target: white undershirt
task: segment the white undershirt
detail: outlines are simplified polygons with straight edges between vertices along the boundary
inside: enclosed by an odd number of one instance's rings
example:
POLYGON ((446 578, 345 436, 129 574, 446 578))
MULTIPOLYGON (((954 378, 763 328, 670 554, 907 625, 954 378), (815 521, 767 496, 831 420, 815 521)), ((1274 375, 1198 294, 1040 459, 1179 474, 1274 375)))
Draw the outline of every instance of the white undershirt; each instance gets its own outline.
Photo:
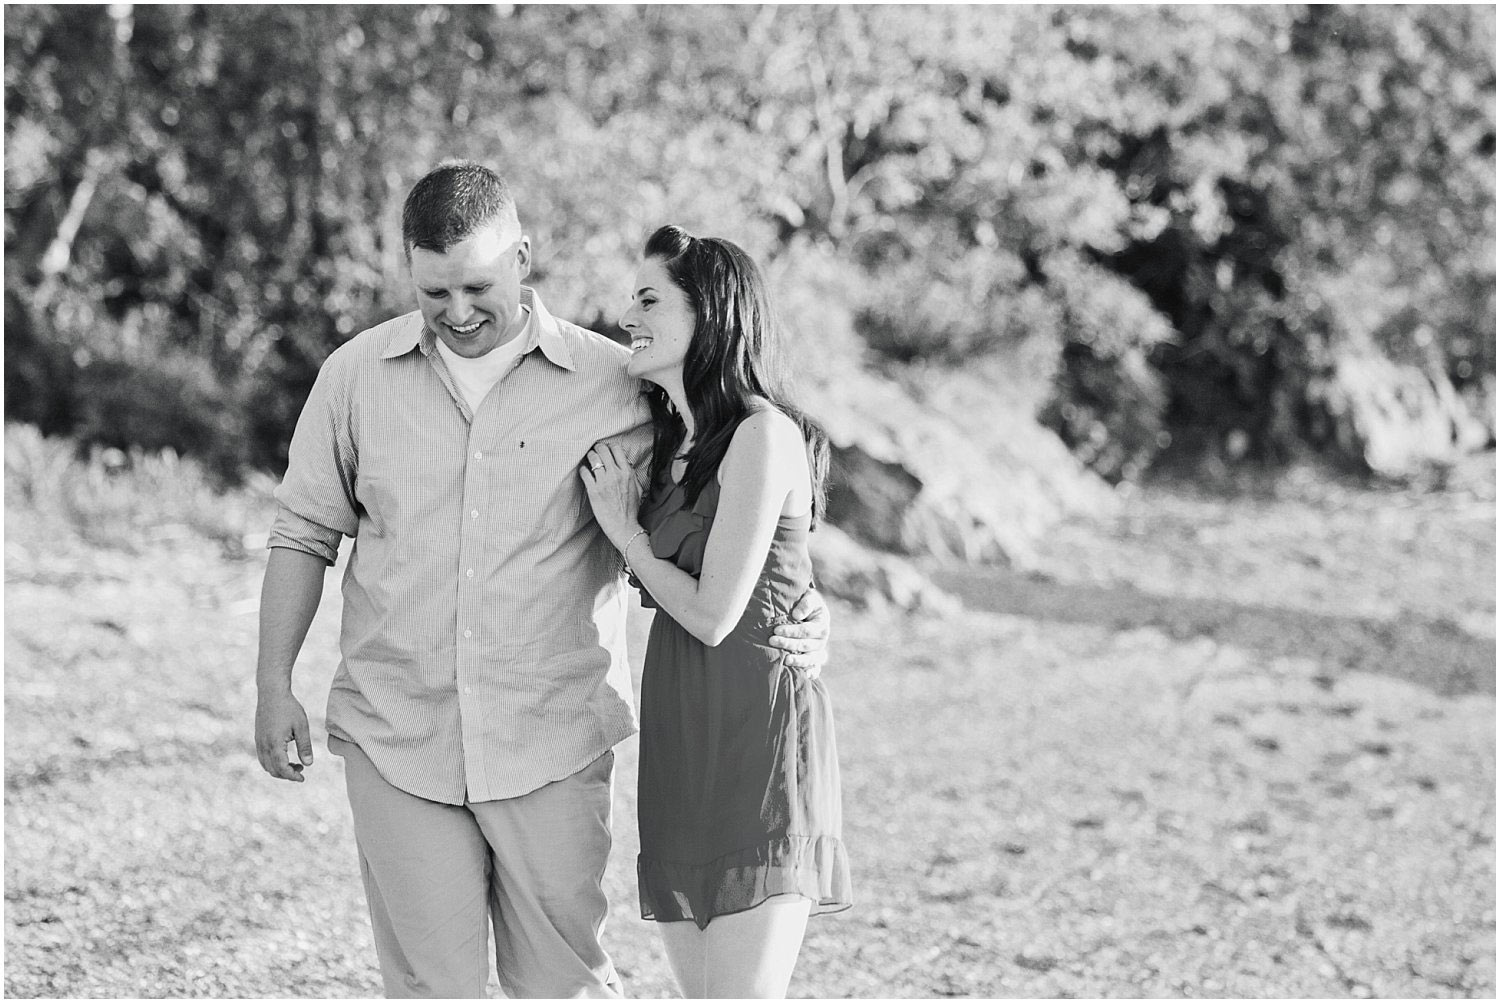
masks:
POLYGON ((460 393, 469 406, 471 413, 476 413, 487 395, 516 365, 524 352, 532 346, 531 311, 523 307, 527 314, 527 320, 521 331, 509 340, 481 356, 474 358, 463 357, 454 352, 438 337, 435 343, 460 393))

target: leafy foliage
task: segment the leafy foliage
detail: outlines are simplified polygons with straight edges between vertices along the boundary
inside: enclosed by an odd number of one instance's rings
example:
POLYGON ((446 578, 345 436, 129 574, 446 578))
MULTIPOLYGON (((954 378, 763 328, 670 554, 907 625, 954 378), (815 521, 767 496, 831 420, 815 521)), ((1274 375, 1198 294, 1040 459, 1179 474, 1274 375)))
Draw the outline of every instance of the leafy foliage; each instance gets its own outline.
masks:
MULTIPOLYGON (((1302 443, 1324 446, 1307 390, 1346 345, 1364 345, 1438 373, 1492 412, 1494 353, 1494 13, 1491 8, 482 7, 35 6, 12 6, 6 16, 6 238, 8 415, 105 440, 83 401, 105 380, 125 381, 112 407, 173 436, 151 401, 174 393, 188 412, 177 445, 214 456, 218 468, 279 467, 291 425, 320 362, 341 339, 410 305, 398 232, 399 204, 411 183, 441 158, 468 157, 496 164, 516 187, 550 305, 582 323, 610 327, 643 236, 662 221, 733 236, 772 263, 838 260, 844 280, 833 294, 878 357, 953 366, 1018 349, 1055 358, 1043 419, 1108 477, 1138 477, 1169 443, 1277 457, 1302 443), (140 375, 164 357, 169 375, 148 384, 140 375)), ((796 267, 778 271, 784 287, 800 283, 796 267)))

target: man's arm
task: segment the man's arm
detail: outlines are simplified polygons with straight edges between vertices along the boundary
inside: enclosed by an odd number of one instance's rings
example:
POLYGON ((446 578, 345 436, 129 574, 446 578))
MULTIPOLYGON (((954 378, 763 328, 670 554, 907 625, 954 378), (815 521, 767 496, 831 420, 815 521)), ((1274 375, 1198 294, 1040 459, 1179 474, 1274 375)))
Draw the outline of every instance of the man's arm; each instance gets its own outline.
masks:
POLYGON ((259 650, 256 681, 258 694, 255 727, 256 749, 261 766, 274 777, 301 783, 303 769, 313 763, 311 735, 306 713, 293 694, 291 684, 293 667, 320 601, 328 564, 322 557, 286 547, 271 548, 261 594, 259 650), (289 741, 295 741, 300 763, 288 762, 286 748, 289 741))

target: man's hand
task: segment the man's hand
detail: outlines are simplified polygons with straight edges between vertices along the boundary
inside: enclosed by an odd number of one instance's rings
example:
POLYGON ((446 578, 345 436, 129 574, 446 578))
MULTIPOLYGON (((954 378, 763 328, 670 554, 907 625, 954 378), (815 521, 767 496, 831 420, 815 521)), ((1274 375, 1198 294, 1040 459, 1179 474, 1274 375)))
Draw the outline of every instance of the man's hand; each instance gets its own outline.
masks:
POLYGON ((827 642, 830 632, 829 610, 820 593, 810 588, 798 601, 790 613, 794 622, 776 626, 768 643, 787 652, 785 664, 804 673, 810 679, 816 679, 828 659, 827 642))
POLYGON ((297 782, 303 782, 303 769, 314 762, 309 723, 303 708, 289 690, 269 692, 261 692, 257 704, 255 731, 257 752, 260 765, 275 778, 297 782), (288 762, 287 744, 295 741, 299 762, 288 762))

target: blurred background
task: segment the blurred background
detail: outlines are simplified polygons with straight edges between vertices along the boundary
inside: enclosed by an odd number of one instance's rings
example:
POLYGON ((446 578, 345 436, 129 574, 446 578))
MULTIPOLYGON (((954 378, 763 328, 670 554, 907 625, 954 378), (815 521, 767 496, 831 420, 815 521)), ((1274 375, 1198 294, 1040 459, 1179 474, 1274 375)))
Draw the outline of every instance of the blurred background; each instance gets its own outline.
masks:
MULTIPOLYGON (((335 760, 325 754, 306 789, 280 789, 258 775, 250 743, 256 599, 274 488, 302 402, 328 352, 361 330, 413 307, 400 241, 399 208, 411 183, 445 158, 477 159, 509 177, 536 254, 532 279, 555 314, 613 335, 645 234, 666 221, 738 241, 764 263, 792 331, 802 394, 836 447, 829 522, 815 536, 821 579, 835 596, 850 839, 863 906, 813 929, 793 993, 812 995, 1494 995, 1495 12, 1492 6, 144 6, 8 5, 5 26, 6 988, 9 995, 371 995, 377 990, 335 760)), ((633 751, 622 756, 612 949, 641 995, 671 991, 651 929, 633 917, 633 751)), ((319 713, 336 657, 337 591, 330 587, 297 687, 319 713)))

